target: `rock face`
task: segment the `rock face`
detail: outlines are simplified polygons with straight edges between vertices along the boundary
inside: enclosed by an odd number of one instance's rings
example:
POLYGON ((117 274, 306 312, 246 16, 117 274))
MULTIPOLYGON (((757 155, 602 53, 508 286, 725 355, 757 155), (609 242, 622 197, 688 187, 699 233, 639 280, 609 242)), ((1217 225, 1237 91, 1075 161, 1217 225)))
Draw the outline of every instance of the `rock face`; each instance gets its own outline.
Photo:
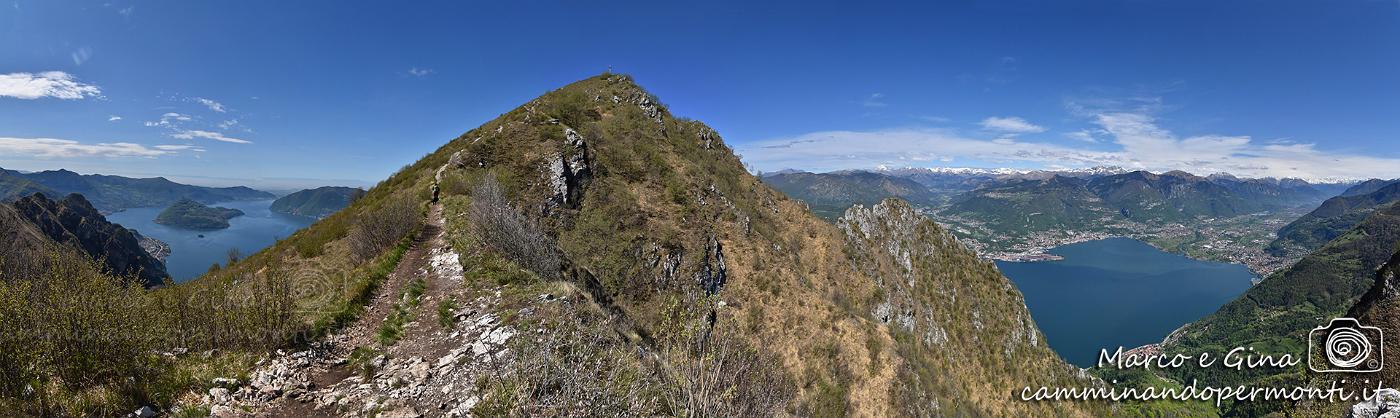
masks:
MULTIPOLYGON (((934 394, 950 390, 971 394, 1024 383, 995 371, 1004 364, 1014 364, 1022 376, 1034 376, 1038 379, 1073 379, 1082 374, 1077 369, 1062 362, 1047 346, 1015 286, 997 271, 993 263, 981 260, 955 238, 901 200, 889 199, 872 207, 853 206, 837 222, 845 237, 847 250, 860 270, 875 278, 880 297, 870 310, 870 316, 913 338, 907 343, 900 343, 901 352, 927 352, 932 358, 909 355, 907 360, 918 365, 915 369, 937 367, 956 380, 963 376, 979 376, 985 382, 961 382, 949 389, 948 382, 918 373, 901 374, 903 395, 918 400, 915 404, 938 403, 934 394)), ((941 412, 950 415, 961 415, 969 411, 950 409, 941 412)), ((1084 378, 1079 384, 1097 384, 1084 378)))
POLYGON ((305 217, 322 218, 342 209, 357 199, 364 195, 365 191, 359 188, 327 186, 318 188, 302 190, 277 199, 270 205, 270 210, 274 212, 305 217))
POLYGON ((135 274, 147 287, 159 284, 168 276, 163 263, 142 248, 135 235, 122 226, 108 222, 82 195, 71 194, 59 201, 52 201, 42 194, 33 194, 14 203, 16 211, 50 239, 57 243, 74 246, 92 258, 102 260, 110 271, 122 275, 135 274))
MULTIPOLYGON (((1400 340, 1400 311, 1400 251, 1396 251, 1389 259, 1375 274, 1375 281, 1372 286, 1347 313, 1348 317, 1356 318, 1362 325, 1378 327, 1382 330, 1385 347, 1382 352, 1384 356, 1383 367, 1380 372, 1347 376, 1347 379, 1354 382, 1366 380, 1373 382, 1380 381, 1393 386, 1400 377, 1400 340)), ((1400 417, 1400 404, 1395 404, 1387 409, 1400 417)), ((1390 400, 1400 402, 1400 395, 1392 391, 1390 400)))
POLYGON ((1393 389, 1384 389, 1379 392, 1374 399, 1356 404, 1351 407, 1347 416, 1350 418, 1400 418, 1400 393, 1393 389))
POLYGON ((168 207, 159 214, 154 221, 155 223, 189 229, 206 230, 224 229, 230 226, 228 220, 244 214, 241 210, 218 207, 209 207, 189 199, 182 199, 168 207))

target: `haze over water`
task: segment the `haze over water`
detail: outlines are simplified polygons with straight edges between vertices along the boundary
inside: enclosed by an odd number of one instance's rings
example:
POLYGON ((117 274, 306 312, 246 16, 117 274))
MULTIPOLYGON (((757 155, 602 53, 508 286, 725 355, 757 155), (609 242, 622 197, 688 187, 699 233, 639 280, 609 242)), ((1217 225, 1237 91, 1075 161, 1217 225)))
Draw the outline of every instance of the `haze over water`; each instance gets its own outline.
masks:
POLYGON ((129 209, 106 216, 108 220, 136 230, 142 234, 169 243, 172 251, 165 261, 169 274, 178 282, 188 281, 207 271, 213 263, 225 264, 229 248, 236 248, 246 257, 272 244, 278 239, 287 237, 296 231, 313 223, 315 219, 274 213, 269 210, 272 200, 224 202, 208 205, 242 210, 245 215, 231 219, 229 228, 214 231, 185 229, 153 223, 154 219, 165 208, 141 208, 129 209))
POLYGON ((1254 275, 1244 265, 1201 261, 1161 251, 1143 242, 1127 238, 1111 238, 1056 247, 1048 252, 1064 257, 1064 260, 1023 263, 997 261, 998 268, 1018 286, 1034 319, 1045 335, 1050 346, 1066 360, 1081 367, 1094 366, 1101 348, 1112 351, 1121 345, 1126 349, 1157 342, 1179 327, 1213 312, 1249 288, 1254 275))

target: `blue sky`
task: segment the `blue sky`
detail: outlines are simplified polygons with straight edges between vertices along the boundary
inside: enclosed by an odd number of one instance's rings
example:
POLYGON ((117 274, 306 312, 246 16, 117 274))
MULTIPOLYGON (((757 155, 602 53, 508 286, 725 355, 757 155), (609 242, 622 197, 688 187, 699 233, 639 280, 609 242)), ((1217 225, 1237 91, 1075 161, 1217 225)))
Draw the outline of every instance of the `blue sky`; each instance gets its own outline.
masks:
POLYGON ((0 43, 0 167, 25 170, 64 168, 85 172, 166 177, 199 184, 244 184, 267 187, 373 183, 467 130, 548 90, 608 69, 631 74, 677 113, 712 124, 755 170, 798 168, 820 171, 881 166, 1072 167, 1106 164, 1135 168, 1318 178, 1400 177, 1400 19, 1400 1, 1223 1, 839 3, 505 2, 511 3, 286 1, 127 1, 1 0, 0 43))

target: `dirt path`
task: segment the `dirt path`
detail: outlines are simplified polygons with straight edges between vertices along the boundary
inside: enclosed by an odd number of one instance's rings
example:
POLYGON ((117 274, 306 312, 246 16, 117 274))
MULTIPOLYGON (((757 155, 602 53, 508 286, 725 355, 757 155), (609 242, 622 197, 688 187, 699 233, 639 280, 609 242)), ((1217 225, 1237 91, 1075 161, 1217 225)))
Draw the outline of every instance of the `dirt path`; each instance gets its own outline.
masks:
POLYGON ((500 293, 469 296, 462 283, 463 270, 457 253, 447 243, 441 204, 432 205, 424 228, 357 321, 303 351, 278 354, 260 363, 245 384, 213 388, 203 401, 215 416, 270 416, 303 417, 373 416, 389 417, 464 416, 479 400, 472 384, 487 366, 501 360, 504 344, 517 333, 513 328, 501 325, 492 308, 499 303, 500 293), (379 331, 401 306, 408 315, 399 340, 386 346, 378 338, 379 331), (375 365, 368 376, 359 365, 352 365, 349 358, 357 346, 377 350, 369 363, 375 365), (439 304, 450 298, 455 309, 447 310, 455 322, 444 327, 439 320, 439 304), (416 304, 410 303, 404 292, 420 279, 425 287, 416 304))

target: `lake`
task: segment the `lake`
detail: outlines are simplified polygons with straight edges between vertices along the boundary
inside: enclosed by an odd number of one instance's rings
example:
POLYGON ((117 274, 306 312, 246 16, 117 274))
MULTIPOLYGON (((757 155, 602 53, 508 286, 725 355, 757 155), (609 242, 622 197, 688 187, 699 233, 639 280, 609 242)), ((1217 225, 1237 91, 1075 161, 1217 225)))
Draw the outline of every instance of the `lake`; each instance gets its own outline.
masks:
POLYGON ((1065 258, 1057 261, 1027 262, 997 262, 998 268, 1019 287, 1034 320, 1045 335, 1050 346, 1066 360, 1081 367, 1093 366, 1097 362, 1099 350, 1106 347, 1111 352, 1121 345, 1126 349, 1157 342, 1179 327, 1211 313, 1249 288, 1254 275, 1244 265, 1201 261, 1162 251, 1140 241, 1127 238, 1111 238, 1055 247, 1048 252, 1065 258))
POLYGON ((168 272, 178 282, 190 280, 207 271, 213 263, 225 264, 229 248, 236 248, 246 257, 313 223, 316 219, 275 213, 269 210, 272 200, 226 202, 209 205, 242 210, 246 214, 229 220, 230 228, 212 231, 183 229, 154 223, 154 219, 164 208, 135 208, 108 215, 107 220, 137 230, 142 234, 169 243, 172 253, 165 260, 168 272))

